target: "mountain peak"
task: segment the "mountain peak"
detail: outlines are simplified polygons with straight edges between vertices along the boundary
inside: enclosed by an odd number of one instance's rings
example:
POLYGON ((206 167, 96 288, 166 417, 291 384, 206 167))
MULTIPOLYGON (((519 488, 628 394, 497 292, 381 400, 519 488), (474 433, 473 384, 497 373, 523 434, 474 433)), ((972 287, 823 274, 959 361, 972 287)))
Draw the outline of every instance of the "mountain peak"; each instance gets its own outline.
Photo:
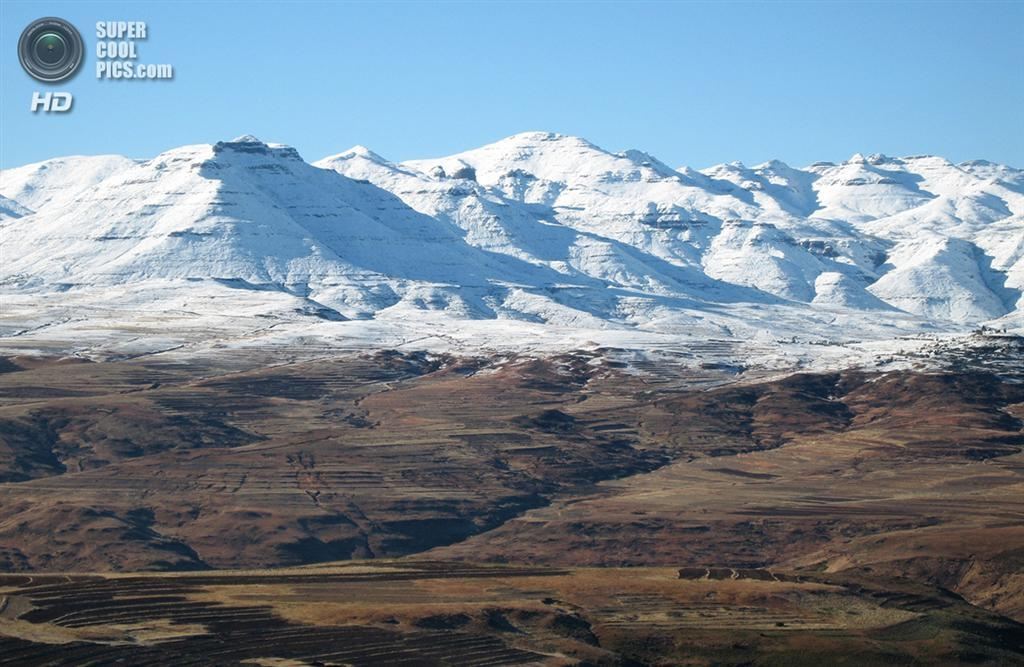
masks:
POLYGON ((792 171, 793 169, 786 163, 777 159, 772 159, 754 166, 754 170, 792 171))
POLYGON ((251 134, 245 134, 229 141, 221 141, 211 146, 215 155, 220 155, 226 152, 255 155, 262 155, 290 160, 303 160, 297 150, 290 146, 282 144, 266 143, 251 134))
POLYGON ((528 146, 545 145, 552 148, 566 146, 587 148, 607 152, 591 142, 579 136, 562 134, 554 132, 540 131, 528 131, 511 135, 481 148, 512 146, 528 146))
POLYGON ((251 153, 269 153, 269 146, 265 143, 252 135, 242 135, 231 140, 225 141, 218 141, 213 146, 214 153, 219 153, 225 151, 233 151, 251 153))
POLYGON ((499 141, 525 141, 532 142, 555 141, 564 139, 577 138, 553 132, 541 131, 527 131, 514 134, 499 141))
POLYGON ((366 159, 380 163, 389 163, 388 160, 365 146, 357 144, 342 152, 336 155, 331 157, 335 159, 352 159, 357 157, 366 159))

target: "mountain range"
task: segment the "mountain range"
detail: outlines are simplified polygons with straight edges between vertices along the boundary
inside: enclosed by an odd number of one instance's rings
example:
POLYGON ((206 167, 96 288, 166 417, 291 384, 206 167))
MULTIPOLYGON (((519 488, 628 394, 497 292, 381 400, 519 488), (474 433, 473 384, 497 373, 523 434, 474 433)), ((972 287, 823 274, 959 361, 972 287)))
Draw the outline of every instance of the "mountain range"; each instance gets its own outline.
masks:
POLYGON ((455 329, 472 322, 500 322, 503 331, 609 331, 730 338, 737 341, 807 336, 841 340, 879 340, 919 332, 962 332, 981 325, 1017 330, 1024 326, 1024 170, 980 160, 955 164, 936 156, 855 155, 841 164, 821 162, 797 169, 776 160, 751 167, 735 162, 704 169, 674 168, 641 151, 609 152, 581 138, 531 131, 449 157, 394 163, 361 146, 307 164, 293 148, 244 136, 231 141, 175 148, 147 161, 111 156, 57 158, 0 172, 0 293, 10 309, 0 329, 6 337, 74 320, 81 327, 108 318, 102 328, 131 326, 132 313, 176 312, 222 317, 226 328, 246 317, 272 318, 298 333, 307 325, 390 321, 409 329, 439 318, 455 329))

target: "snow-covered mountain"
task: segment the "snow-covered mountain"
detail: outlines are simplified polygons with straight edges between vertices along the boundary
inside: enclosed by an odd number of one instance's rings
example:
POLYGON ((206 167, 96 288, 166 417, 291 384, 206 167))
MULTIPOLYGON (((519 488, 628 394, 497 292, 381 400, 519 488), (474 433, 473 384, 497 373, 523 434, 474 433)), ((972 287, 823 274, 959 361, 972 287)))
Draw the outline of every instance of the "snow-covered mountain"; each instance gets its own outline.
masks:
POLYGON ((977 161, 958 166, 936 157, 893 158, 855 155, 844 164, 817 163, 801 171, 776 160, 750 168, 736 162, 699 171, 687 168, 672 170, 652 156, 634 150, 614 155, 578 138, 547 133, 526 133, 444 159, 412 161, 398 167, 376 158, 372 170, 348 152, 316 163, 350 175, 361 174, 423 210, 419 189, 390 175, 397 169, 428 183, 472 180, 478 188, 525 207, 538 218, 607 240, 616 240, 685 273, 701 297, 715 299, 712 279, 730 286, 745 286, 788 301, 864 309, 901 310, 937 321, 976 323, 1012 315, 1021 306, 1024 230, 1023 170, 977 161))
MULTIPOLYGON (((1022 328, 1024 276, 1024 170, 979 161, 956 165, 937 157, 855 156, 843 164, 817 163, 801 170, 776 161, 750 167, 735 162, 703 170, 675 169, 639 150, 613 154, 579 138, 532 131, 450 157, 394 163, 360 146, 308 165, 294 149, 249 138, 174 149, 145 162, 114 156, 60 158, 0 172, 0 296, 22 314, 32 306, 98 308, 122 302, 142 311, 172 301, 182 312, 258 312, 265 305, 264 318, 288 315, 291 328, 326 320, 395 321, 409 327, 442 315, 452 322, 490 321, 591 330, 632 330, 668 335, 712 335, 735 339, 813 335, 828 338, 883 338, 914 331, 957 331, 984 323, 1022 328)), ((8 322, 3 330, 25 331, 8 322)))
POLYGON ((433 300, 429 303, 470 317, 487 315, 476 310, 493 283, 520 280, 541 283, 547 276, 509 257, 485 253, 464 243, 450 225, 415 211, 379 187, 306 164, 293 149, 243 137, 235 141, 175 149, 144 163, 131 163, 71 196, 54 195, 35 215, 5 229, 3 282, 20 290, 52 288, 83 290, 98 286, 135 286, 152 281, 181 281, 183 290, 193 281, 213 281, 240 289, 279 290, 317 300, 349 317, 366 317, 405 298, 433 300))

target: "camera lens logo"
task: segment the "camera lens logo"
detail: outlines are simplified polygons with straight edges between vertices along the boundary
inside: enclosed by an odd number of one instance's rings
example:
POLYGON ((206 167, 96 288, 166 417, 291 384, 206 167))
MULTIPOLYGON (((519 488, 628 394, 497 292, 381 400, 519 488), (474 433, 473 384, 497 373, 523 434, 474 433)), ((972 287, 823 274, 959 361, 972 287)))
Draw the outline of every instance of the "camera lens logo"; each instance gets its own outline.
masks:
POLYGON ((71 78, 77 71, 82 63, 84 54, 84 45, 81 35, 73 25, 62 19, 53 16, 36 20, 23 30, 19 40, 18 49, 19 60, 24 70, 35 79, 48 83, 57 83, 71 78))

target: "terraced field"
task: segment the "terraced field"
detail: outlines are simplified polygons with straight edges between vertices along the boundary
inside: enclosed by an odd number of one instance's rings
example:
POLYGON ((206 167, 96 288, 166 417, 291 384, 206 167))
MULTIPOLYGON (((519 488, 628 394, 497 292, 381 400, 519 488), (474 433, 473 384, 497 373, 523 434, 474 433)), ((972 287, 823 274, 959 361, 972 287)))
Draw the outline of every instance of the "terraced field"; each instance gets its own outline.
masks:
POLYGON ((561 569, 391 562, 372 565, 336 565, 278 571, 151 575, 7 576, 0 580, 0 665, 150 664, 155 665, 426 665, 713 664, 757 654, 765 664, 818 664, 825 656, 848 655, 860 664, 901 664, 907 662, 1003 661, 1005 665, 1024 659, 1024 627, 973 607, 949 592, 904 583, 894 592, 853 579, 752 570, 704 571, 661 568, 615 569, 561 569))
MULTIPOLYGON (((287 574, 266 576, 230 574, 196 577, 132 577, 108 578, 97 576, 6 577, 0 581, 6 593, 4 617, 0 617, 0 628, 11 634, 0 640, 0 665, 72 665, 113 663, 185 665, 233 664, 274 659, 336 664, 468 664, 493 665, 532 663, 542 656, 508 646, 498 638, 485 635, 432 631, 401 632, 371 625, 321 626, 289 622, 265 604, 237 606, 191 599, 193 595, 213 587, 249 588, 270 580, 276 587, 299 583, 325 589, 339 582, 380 580, 409 581, 416 573, 386 573, 341 575, 287 574), (11 605, 31 610, 16 615, 9 611, 11 605)), ((512 576, 530 574, 529 570, 512 570, 512 576)))

